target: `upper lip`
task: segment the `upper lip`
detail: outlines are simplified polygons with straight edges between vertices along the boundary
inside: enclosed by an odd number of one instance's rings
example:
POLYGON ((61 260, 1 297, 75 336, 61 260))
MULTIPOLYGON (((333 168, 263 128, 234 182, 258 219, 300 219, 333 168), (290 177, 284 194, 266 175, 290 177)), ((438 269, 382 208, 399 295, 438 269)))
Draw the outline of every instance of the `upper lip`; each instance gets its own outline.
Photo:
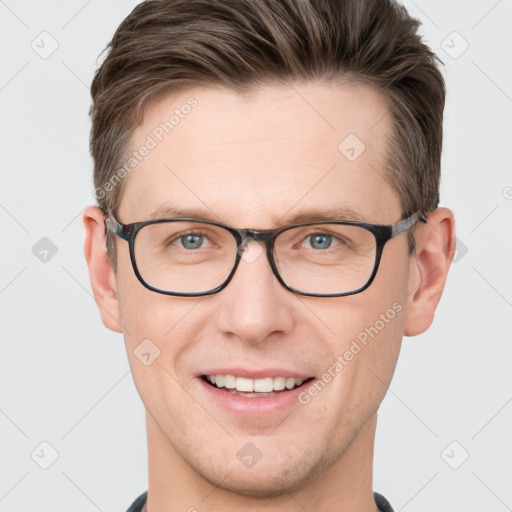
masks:
POLYGON ((312 376, 298 371, 280 368, 273 368, 257 369, 253 370, 241 368, 215 368, 213 369, 208 369, 197 374, 198 378, 205 375, 231 375, 253 379, 261 379, 271 377, 281 377, 301 379, 306 380, 312 376))

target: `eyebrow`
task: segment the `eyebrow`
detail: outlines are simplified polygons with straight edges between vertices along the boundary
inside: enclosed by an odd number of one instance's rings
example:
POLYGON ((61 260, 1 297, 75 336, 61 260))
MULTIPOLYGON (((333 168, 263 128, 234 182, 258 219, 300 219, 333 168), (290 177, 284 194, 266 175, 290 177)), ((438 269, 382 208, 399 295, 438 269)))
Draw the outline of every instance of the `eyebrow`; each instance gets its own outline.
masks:
MULTIPOLYGON (((273 223, 278 227, 294 224, 322 221, 345 221, 368 222, 360 212, 354 208, 348 205, 341 205, 334 208, 328 209, 314 208, 299 210, 294 213, 287 214, 283 217, 273 219, 273 223)), ((210 209, 180 207, 176 205, 165 204, 158 207, 149 214, 149 219, 184 218, 190 218, 200 220, 208 220, 222 223, 226 223, 210 209)))

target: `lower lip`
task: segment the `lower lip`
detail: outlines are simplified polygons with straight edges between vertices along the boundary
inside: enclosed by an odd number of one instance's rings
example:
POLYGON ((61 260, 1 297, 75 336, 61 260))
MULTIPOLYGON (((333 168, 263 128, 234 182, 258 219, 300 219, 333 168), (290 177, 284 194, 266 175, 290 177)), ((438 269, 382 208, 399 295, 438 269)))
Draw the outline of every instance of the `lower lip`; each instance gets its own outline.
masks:
POLYGON ((307 387, 315 381, 309 381, 303 385, 290 390, 278 392, 271 396, 255 397, 247 397, 230 393, 226 388, 219 388, 212 386, 205 382, 202 378, 198 378, 200 384, 209 397, 224 408, 239 415, 248 416, 270 416, 278 414, 294 406, 300 405, 298 398, 299 394, 307 387))

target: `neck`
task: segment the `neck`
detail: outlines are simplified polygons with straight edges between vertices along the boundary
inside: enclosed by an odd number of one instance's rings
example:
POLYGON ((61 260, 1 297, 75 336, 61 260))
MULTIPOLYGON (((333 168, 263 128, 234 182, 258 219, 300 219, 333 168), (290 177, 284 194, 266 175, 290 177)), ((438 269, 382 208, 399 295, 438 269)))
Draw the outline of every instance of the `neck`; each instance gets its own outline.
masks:
POLYGON ((222 486, 222 482, 218 485, 214 485, 199 474, 174 450, 150 414, 146 414, 148 439, 149 483, 148 489, 147 512, 205 512, 217 510, 232 512, 239 510, 265 512, 314 510, 318 512, 328 512, 349 510, 353 512, 378 512, 373 496, 372 479, 373 453, 377 417, 376 413, 366 422, 339 459, 319 473, 309 477, 298 489, 284 489, 281 494, 269 496, 252 496, 237 494, 222 486))

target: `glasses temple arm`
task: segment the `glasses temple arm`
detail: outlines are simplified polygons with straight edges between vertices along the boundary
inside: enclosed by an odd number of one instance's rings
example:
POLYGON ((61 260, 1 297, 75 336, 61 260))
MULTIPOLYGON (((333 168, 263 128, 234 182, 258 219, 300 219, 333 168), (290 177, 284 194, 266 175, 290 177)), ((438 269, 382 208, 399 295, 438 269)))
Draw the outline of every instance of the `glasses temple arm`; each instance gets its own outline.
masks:
POLYGON ((418 211, 406 219, 402 220, 391 226, 392 230, 392 237, 393 237, 410 228, 419 221, 427 224, 428 220, 420 211, 418 211))
POLYGON ((107 232, 109 232, 113 234, 120 234, 122 229, 122 226, 112 214, 110 212, 105 220, 105 224, 107 232))

